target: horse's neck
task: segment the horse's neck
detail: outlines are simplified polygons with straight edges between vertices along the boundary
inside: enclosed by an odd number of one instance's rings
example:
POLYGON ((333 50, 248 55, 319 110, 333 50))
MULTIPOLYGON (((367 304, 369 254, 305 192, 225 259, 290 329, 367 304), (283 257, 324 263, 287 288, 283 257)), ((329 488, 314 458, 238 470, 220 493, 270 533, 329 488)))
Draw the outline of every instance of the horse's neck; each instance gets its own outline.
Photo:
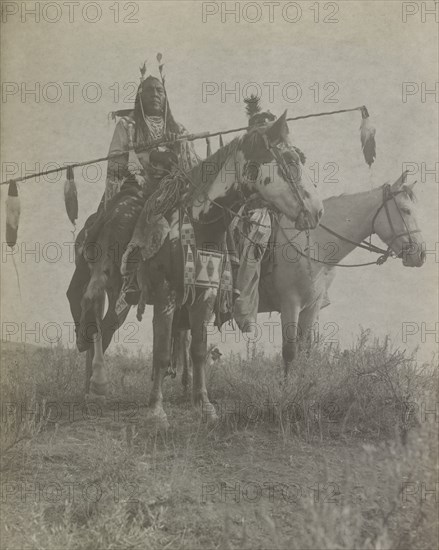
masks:
POLYGON ((222 243, 226 230, 225 218, 228 210, 235 209, 241 205, 245 200, 239 190, 239 167, 235 161, 235 156, 231 147, 230 155, 221 165, 219 160, 214 156, 212 160, 208 159, 199 168, 196 172, 198 180, 199 191, 194 193, 190 199, 190 207, 192 216, 195 221, 195 230, 198 246, 205 242, 214 243, 222 243), (211 175, 215 169, 219 171, 215 174, 211 175))
POLYGON ((236 169, 229 158, 223 165, 215 176, 209 179, 208 164, 205 169, 201 168, 200 175, 202 179, 206 178, 207 182, 201 182, 201 189, 199 193, 194 195, 194 199, 191 206, 193 219, 206 223, 211 222, 218 218, 221 213, 218 205, 229 208, 239 199, 236 169))
MULTIPOLYGON (((325 212, 321 223, 336 233, 358 243, 370 236, 372 232, 373 219, 378 209, 382 202, 382 188, 377 188, 370 191, 358 193, 350 195, 343 195, 325 200, 324 205, 325 212)), ((340 260, 352 251, 356 246, 336 237, 320 227, 315 230, 316 236, 320 241, 322 237, 327 241, 336 242, 338 252, 336 257, 340 260)))

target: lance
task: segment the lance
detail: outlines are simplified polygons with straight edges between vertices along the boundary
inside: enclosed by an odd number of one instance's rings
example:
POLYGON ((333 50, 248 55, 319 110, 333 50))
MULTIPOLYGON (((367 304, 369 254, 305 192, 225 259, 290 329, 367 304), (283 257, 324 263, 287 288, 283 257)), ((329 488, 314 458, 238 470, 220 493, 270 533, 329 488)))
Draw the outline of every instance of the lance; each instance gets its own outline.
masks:
MULTIPOLYGON (((375 129, 370 124, 368 109, 364 105, 359 107, 311 114, 287 118, 286 121, 294 121, 317 117, 325 116, 356 111, 361 111, 362 115, 361 134, 361 145, 366 162, 370 167, 376 157, 375 134, 375 129)), ((146 146, 140 147, 133 146, 128 148, 123 152, 128 152, 134 150, 137 152, 147 151, 161 145, 170 145, 177 142, 184 141, 192 141, 214 137, 249 130, 248 125, 243 127, 226 130, 222 130, 211 132, 208 131, 199 133, 183 134, 170 141, 165 138, 157 140, 146 146)), ((111 159, 120 157, 121 153, 118 152, 86 161, 72 164, 20 177, 7 180, 0 183, 2 185, 20 182, 41 176, 76 168, 107 161, 111 159)))

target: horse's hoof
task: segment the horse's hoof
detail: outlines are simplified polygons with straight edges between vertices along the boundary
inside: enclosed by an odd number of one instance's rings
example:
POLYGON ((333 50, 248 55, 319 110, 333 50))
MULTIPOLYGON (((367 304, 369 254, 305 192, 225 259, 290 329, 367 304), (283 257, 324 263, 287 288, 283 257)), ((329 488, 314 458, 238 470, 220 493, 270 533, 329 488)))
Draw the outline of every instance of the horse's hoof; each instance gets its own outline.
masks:
POLYGON ((149 411, 148 416, 149 420, 153 423, 156 429, 167 431, 169 429, 170 425, 168 421, 167 416, 162 407, 158 407, 149 411))
POLYGON ((86 396, 86 401, 90 403, 96 403, 101 406, 105 406, 108 392, 108 383, 98 383, 91 381, 90 386, 89 392, 86 396))
POLYGON ((88 394, 85 395, 85 401, 88 403, 97 403, 101 405, 105 405, 106 403, 106 395, 99 394, 94 392, 95 391, 90 390, 88 394))
POLYGON ((108 382, 97 382, 93 380, 93 377, 90 381, 90 389, 89 393, 90 395, 101 396, 105 398, 107 397, 108 393, 108 382))
POLYGON ((213 405, 209 402, 201 402, 203 403, 199 404, 201 416, 202 416, 202 421, 210 425, 215 424, 219 421, 219 418, 216 412, 214 405, 213 405))
POLYGON ((218 425, 219 421, 219 418, 217 414, 215 413, 211 413, 208 415, 203 416, 203 420, 206 424, 210 426, 214 426, 218 425))

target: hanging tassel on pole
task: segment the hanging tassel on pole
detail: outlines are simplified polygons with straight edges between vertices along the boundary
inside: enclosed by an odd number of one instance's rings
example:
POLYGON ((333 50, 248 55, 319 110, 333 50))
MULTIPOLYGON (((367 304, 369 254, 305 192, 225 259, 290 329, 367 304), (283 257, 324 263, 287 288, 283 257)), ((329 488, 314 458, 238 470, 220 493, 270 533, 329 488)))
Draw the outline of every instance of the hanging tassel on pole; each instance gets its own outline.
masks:
POLYGON ((78 201, 76 183, 75 185, 73 168, 68 165, 66 179, 64 186, 64 195, 66 211, 70 221, 76 227, 76 221, 78 217, 78 201))
POLYGON ((13 248, 17 241, 18 230, 21 208, 17 185, 15 182, 10 182, 8 190, 8 196, 6 200, 6 242, 9 247, 13 248))
POLYGON ((222 134, 220 134, 219 137, 219 146, 220 148, 224 147, 224 144, 222 134))
POLYGON ((210 157, 212 154, 210 138, 206 137, 206 158, 210 157))
POLYGON ((364 105, 361 109, 362 117, 362 122, 360 128, 360 135, 362 148, 364 156, 366 162, 370 168, 376 157, 376 146, 375 137, 376 129, 371 125, 369 115, 367 108, 364 105))

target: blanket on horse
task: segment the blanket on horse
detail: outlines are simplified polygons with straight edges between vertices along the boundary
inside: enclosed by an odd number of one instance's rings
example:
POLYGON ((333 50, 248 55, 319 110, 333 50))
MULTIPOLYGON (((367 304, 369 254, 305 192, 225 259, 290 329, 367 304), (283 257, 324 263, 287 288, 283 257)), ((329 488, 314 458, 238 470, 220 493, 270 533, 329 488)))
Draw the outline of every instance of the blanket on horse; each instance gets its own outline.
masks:
MULTIPOLYGON (((94 311, 83 311, 83 299, 91 277, 91 267, 98 262, 102 264, 103 269, 109 278, 114 295, 118 294, 122 285, 122 278, 120 272, 116 267, 120 264, 123 254, 131 238, 138 216, 142 209, 146 199, 144 193, 133 178, 128 178, 121 188, 120 192, 105 203, 103 198, 97 211, 88 218, 83 228, 79 233, 75 242, 75 259, 76 267, 67 292, 67 296, 75 326, 78 350, 83 352, 92 345, 92 336, 96 331, 96 324, 94 311)), ((118 315, 113 307, 109 307, 102 325, 104 337, 103 345, 105 350, 111 340, 112 335, 124 320, 128 312, 129 308, 118 315)))

